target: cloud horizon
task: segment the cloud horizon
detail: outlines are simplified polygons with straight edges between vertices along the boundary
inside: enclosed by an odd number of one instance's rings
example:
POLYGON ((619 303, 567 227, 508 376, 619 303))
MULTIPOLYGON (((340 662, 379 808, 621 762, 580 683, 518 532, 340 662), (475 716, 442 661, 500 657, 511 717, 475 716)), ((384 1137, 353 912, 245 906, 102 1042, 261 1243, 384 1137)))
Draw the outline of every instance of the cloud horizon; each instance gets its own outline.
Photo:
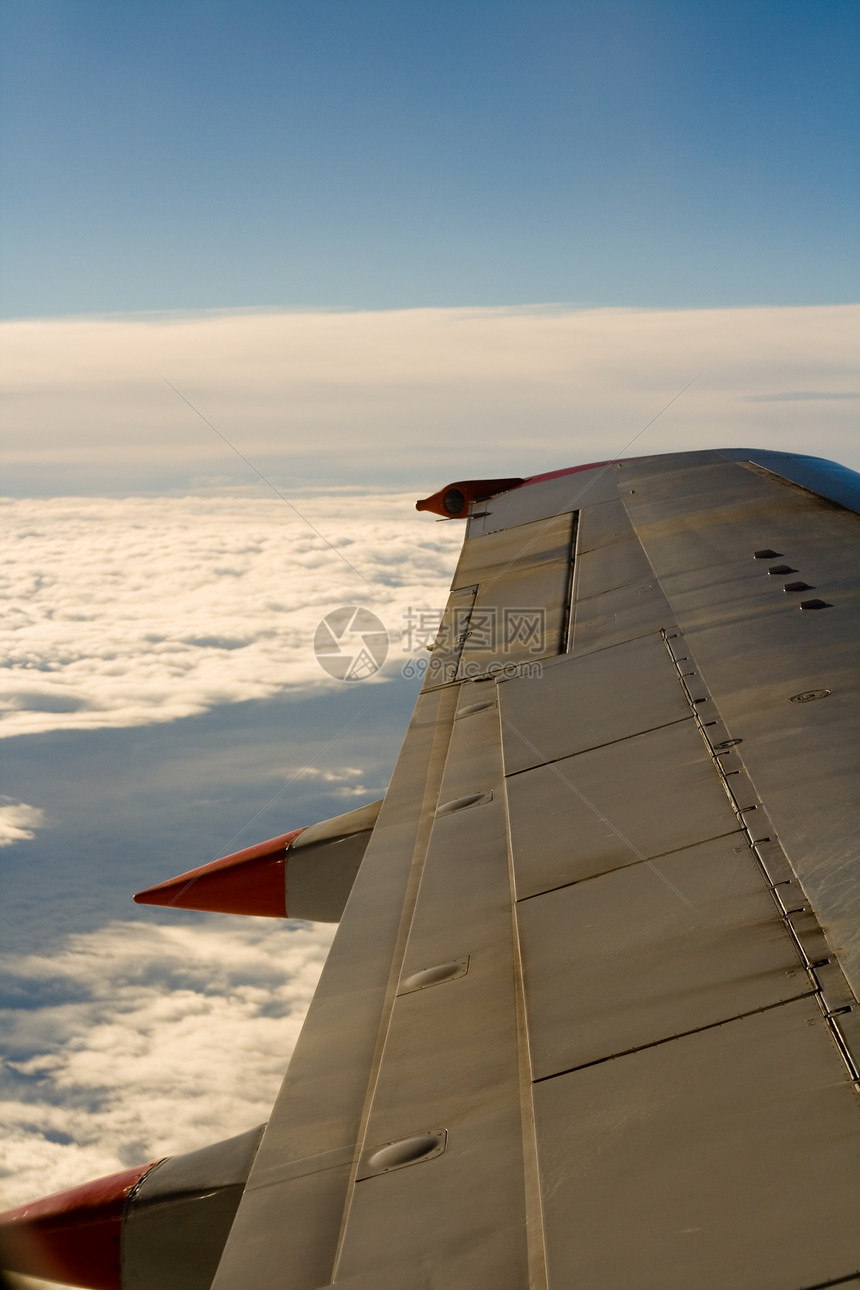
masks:
POLYGON ((221 435, 279 487, 396 485, 431 492, 452 477, 529 473, 614 456, 733 445, 832 453, 846 464, 860 466, 852 404, 857 395, 856 337, 860 334, 860 305, 658 310, 543 306, 505 308, 424 308, 370 311, 296 311, 248 310, 0 321, 0 341, 7 358, 0 386, 7 403, 7 436, 0 456, 12 493, 140 490, 256 483, 252 470, 235 456, 221 435), (643 427, 692 379, 691 388, 643 433, 643 427))

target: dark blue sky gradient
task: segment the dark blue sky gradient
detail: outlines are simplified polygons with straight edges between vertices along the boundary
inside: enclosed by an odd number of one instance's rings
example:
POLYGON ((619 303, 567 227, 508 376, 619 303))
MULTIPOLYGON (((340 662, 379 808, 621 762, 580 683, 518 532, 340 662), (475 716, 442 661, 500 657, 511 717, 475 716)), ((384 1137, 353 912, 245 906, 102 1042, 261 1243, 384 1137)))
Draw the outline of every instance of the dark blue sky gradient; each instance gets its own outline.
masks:
POLYGON ((113 310, 245 306, 366 307, 553 302, 663 306, 840 302, 856 299, 857 136, 860 9, 842 0, 720 0, 640 0, 395 3, 345 0, 153 3, 137 7, 98 0, 8 0, 4 36, 4 314, 8 316, 113 310))

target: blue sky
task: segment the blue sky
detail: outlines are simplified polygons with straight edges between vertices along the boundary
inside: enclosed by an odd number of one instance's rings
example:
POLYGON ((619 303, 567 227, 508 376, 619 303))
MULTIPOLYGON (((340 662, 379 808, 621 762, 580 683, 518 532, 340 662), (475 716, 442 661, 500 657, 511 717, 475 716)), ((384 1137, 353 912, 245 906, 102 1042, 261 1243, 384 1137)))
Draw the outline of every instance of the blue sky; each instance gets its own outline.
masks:
POLYGON ((844 0, 662 0, 470 0, 419 5, 397 0, 226 3, 198 0, 129 5, 96 0, 8 0, 3 21, 5 317, 151 309, 251 306, 377 308, 546 302, 664 307, 845 302, 857 296, 857 158, 859 9, 844 0))

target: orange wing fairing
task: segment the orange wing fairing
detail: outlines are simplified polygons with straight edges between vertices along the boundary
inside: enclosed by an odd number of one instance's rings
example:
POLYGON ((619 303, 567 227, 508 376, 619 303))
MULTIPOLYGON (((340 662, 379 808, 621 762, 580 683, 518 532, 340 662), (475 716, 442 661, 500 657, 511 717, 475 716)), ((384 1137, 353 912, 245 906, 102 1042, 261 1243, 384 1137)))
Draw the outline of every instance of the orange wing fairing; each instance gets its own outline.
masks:
POLYGON ((29 1276, 42 1277, 91 1290, 121 1290, 121 1235, 123 1216, 129 1197, 157 1162, 150 1162, 20 1206, 0 1215, 0 1238, 3 1267, 29 1276))
POLYGON ((298 829, 191 870, 135 894, 135 903, 177 907, 203 911, 286 918, 285 867, 287 850, 305 829, 298 829))
POLYGON ((469 505, 474 501, 488 498, 522 485, 526 481, 519 477, 463 481, 451 483, 429 497, 416 502, 416 509, 420 511, 426 510, 448 519, 467 517, 469 505))
POLYGON ((416 502, 416 510, 433 512, 446 519, 467 518, 470 504, 475 501, 486 500, 513 489, 587 471, 612 464, 606 460, 552 471, 524 478, 518 477, 457 481, 447 485, 429 497, 416 502))

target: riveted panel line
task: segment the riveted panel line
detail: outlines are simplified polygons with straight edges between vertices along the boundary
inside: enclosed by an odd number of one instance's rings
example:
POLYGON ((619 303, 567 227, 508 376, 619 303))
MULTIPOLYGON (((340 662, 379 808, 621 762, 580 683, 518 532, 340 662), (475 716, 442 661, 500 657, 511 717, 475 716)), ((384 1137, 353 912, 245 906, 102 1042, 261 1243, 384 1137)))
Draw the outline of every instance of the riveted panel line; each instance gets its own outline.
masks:
MULTIPOLYGON (((669 641, 682 637, 682 633, 670 634, 663 632, 664 643, 679 675, 680 682, 691 708, 695 723, 709 753, 712 763, 739 821, 742 831, 748 839, 753 859, 763 876, 778 911, 794 944, 799 957, 812 983, 818 992, 818 1000, 834 1041, 854 1083, 860 1081, 860 1055, 854 1053, 838 1020, 839 1013, 857 1008, 857 1000, 840 971, 841 982, 840 999, 850 999, 850 1005, 838 1011, 828 1008, 825 1002, 819 968, 831 960, 812 961, 793 921, 794 916, 811 912, 806 905, 790 908, 781 889, 791 880, 774 881, 760 848, 763 843, 770 843, 777 848, 784 868, 791 872, 802 891, 802 885, 790 865, 782 847, 769 836, 754 839, 744 815, 763 808, 761 804, 745 808, 740 807, 734 790, 727 780, 738 771, 728 771, 720 758, 723 754, 707 731, 720 723, 703 722, 685 680, 681 664, 691 661, 691 655, 680 656, 669 641)), ((743 742, 740 738, 722 741, 735 746, 743 742)), ((765 821, 763 828, 770 827, 765 821)))
MULTIPOLYGON (((770 837, 754 839, 745 816, 753 811, 764 810, 762 804, 741 808, 728 777, 738 772, 727 771, 720 753, 708 731, 708 727, 714 728, 715 722, 704 723, 684 677, 698 673, 684 673, 683 664, 692 661, 692 652, 682 656, 669 642, 680 637, 680 633, 670 635, 664 631, 662 635, 668 654, 677 671, 680 683, 690 706, 695 723, 708 751, 715 771, 732 805, 743 832, 748 840, 752 858, 764 878, 771 896, 812 985, 831 1037, 855 1086, 860 1084, 860 1055, 854 1052, 839 1018, 857 1007, 857 1001, 837 964, 839 980, 836 986, 837 996, 844 1006, 835 1009, 825 1000, 820 968, 832 965, 829 957, 816 961, 811 958, 795 920, 798 915, 806 915, 808 921, 813 921, 820 933, 818 921, 808 904, 797 906, 784 900, 782 888, 790 884, 785 879, 774 883, 760 851, 760 844, 769 842, 778 847, 781 859, 793 874, 782 847, 770 837)), ((733 745, 743 741, 725 740, 733 745)), ((794 876, 802 892, 802 883, 794 876)), ((689 643, 681 647, 690 651, 689 643)))
POLYGON ((857 484, 814 459, 746 450, 720 451, 721 464, 676 458, 664 473, 645 463, 630 469, 643 486, 623 503, 660 578, 723 718, 745 737, 742 761, 777 830, 781 845, 813 905, 856 997, 860 997, 860 890, 857 880, 858 766, 856 732, 860 702, 857 661, 860 588, 857 577, 860 515, 831 504, 833 498, 853 502, 857 484), (832 613, 805 614, 762 561, 783 560, 834 607, 832 613), (796 708, 791 705, 830 695, 825 704, 796 708), (767 470, 752 470, 747 459, 767 470))

